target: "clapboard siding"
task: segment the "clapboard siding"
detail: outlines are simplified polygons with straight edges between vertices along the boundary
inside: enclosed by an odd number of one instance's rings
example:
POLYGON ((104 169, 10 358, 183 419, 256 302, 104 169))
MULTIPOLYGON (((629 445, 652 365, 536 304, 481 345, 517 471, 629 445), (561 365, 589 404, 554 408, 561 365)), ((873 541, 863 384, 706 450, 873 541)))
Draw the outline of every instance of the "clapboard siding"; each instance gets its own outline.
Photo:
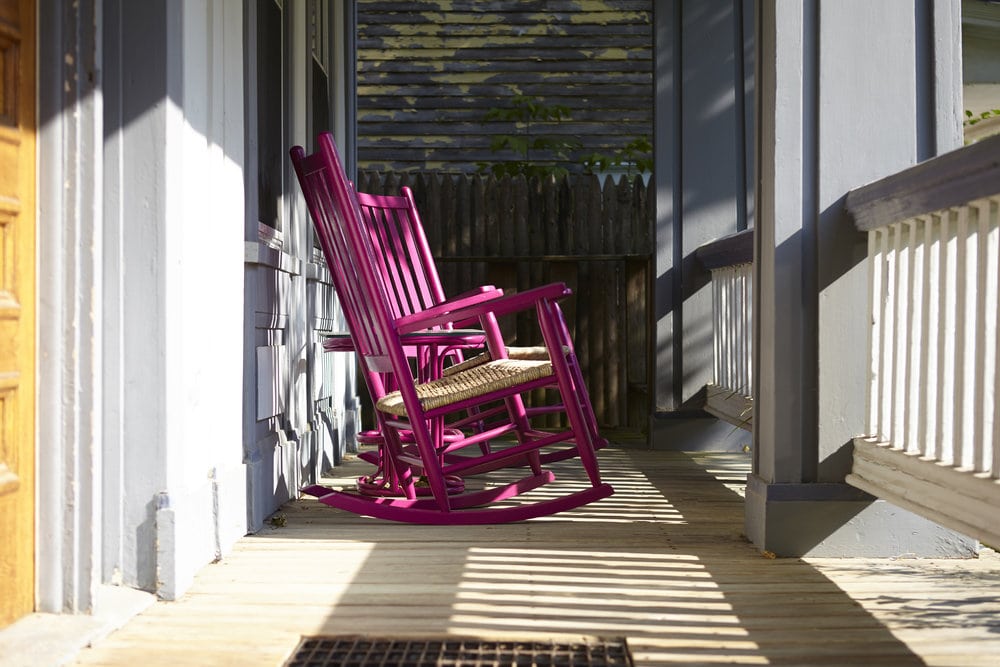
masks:
MULTIPOLYGON (((537 134, 573 136, 584 144, 561 163, 572 171, 581 171, 583 158, 595 152, 611 154, 636 137, 652 137, 652 0, 594 0, 558 2, 476 2, 467 0, 396 2, 358 0, 358 156, 360 168, 399 171, 439 170, 468 173, 476 170, 478 163, 514 158, 513 154, 493 153, 489 147, 494 136, 518 132, 511 123, 483 121, 490 108, 508 105, 514 95, 527 95, 570 108, 570 119, 564 122, 534 126, 537 134)), ((545 160, 552 156, 535 154, 534 159, 545 160)))

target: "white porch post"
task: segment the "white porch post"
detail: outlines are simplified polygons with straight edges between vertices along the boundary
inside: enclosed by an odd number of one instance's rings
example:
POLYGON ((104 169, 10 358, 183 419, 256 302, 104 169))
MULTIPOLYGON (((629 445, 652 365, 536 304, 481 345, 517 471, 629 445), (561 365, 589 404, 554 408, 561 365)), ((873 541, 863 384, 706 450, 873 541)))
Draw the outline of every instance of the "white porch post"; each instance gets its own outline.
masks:
POLYGON ((758 211, 755 253, 754 470, 748 483, 746 533, 759 548, 782 555, 957 555, 971 551, 973 543, 912 515, 901 521, 902 510, 871 499, 843 483, 850 466, 852 436, 864 432, 866 409, 867 289, 866 242, 845 217, 842 202, 848 190, 958 146, 960 123, 959 1, 759 0, 757 7, 757 193, 758 211))
POLYGON ((104 391, 102 373, 102 265, 104 249, 102 235, 102 125, 103 103, 99 82, 88 75, 100 69, 101 47, 93 3, 70 4, 51 0, 38 2, 39 31, 38 238, 38 390, 36 562, 37 604, 38 611, 82 613, 93 610, 101 581, 100 570, 102 487, 96 471, 103 464, 101 446, 104 391))

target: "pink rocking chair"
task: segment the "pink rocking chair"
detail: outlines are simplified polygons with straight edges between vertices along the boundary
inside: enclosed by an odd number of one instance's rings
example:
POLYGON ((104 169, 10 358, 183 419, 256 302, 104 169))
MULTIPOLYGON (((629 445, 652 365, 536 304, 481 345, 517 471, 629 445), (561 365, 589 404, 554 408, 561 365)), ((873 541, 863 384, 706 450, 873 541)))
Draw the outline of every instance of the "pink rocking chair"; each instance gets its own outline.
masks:
MULTIPOLYGON (((404 186, 399 196, 355 192, 363 220, 371 238, 378 266, 389 289, 390 304, 395 317, 494 298, 503 292, 492 286, 483 286, 449 300, 445 296, 411 190, 404 186)), ((428 381, 489 360, 489 351, 463 361, 463 351, 483 348, 486 334, 481 330, 457 330, 446 324, 440 328, 440 335, 429 341, 422 335, 423 345, 411 334, 404 337, 404 343, 416 343, 408 348, 415 359, 419 380, 428 381)), ((377 452, 363 452, 361 457, 376 465, 376 472, 359 479, 359 488, 380 495, 396 495, 400 493, 398 482, 384 455, 384 438, 379 430, 362 432, 357 439, 360 444, 378 445, 377 452)), ((488 418, 504 411, 501 404, 491 412, 478 411, 451 424, 446 437, 462 435, 455 429, 472 427, 481 432, 488 418)), ((522 360, 548 360, 546 348, 540 347, 506 347, 507 357, 522 360)), ((606 441, 598 432, 592 408, 588 401, 583 407, 597 448, 605 447, 606 441)), ((340 336, 328 339, 323 346, 329 351, 353 351, 353 341, 340 336)), ((547 451, 541 455, 542 463, 549 463, 575 455, 572 447, 556 451, 547 451)), ((563 410, 560 404, 528 407, 529 416, 563 410)), ((483 453, 488 453, 488 442, 480 442, 483 453)), ((487 320, 487 326, 496 330, 496 321, 487 320)), ((454 488, 461 488, 457 481, 454 488)))
POLYGON ((292 149, 291 156, 344 310, 354 347, 364 362, 366 379, 371 389, 388 461, 397 474, 403 497, 383 497, 330 489, 316 485, 302 489, 327 505, 374 517, 411 523, 474 524, 516 521, 567 510, 611 495, 612 487, 602 482, 595 452, 598 442, 587 395, 558 302, 570 293, 563 284, 551 284, 514 295, 477 294, 399 317, 391 304, 392 285, 382 269, 356 197, 342 169, 332 138, 327 132, 318 138, 319 151, 308 157, 300 146, 292 149), (406 351, 406 336, 435 337, 434 327, 482 325, 492 360, 424 383, 414 379, 406 351), (541 468, 540 449, 568 443, 589 477, 589 488, 531 503, 499 507, 488 506, 554 481, 552 473, 541 468), (529 361, 508 359, 496 322, 496 316, 534 308, 548 355, 546 360, 529 361), (570 427, 553 434, 532 429, 520 395, 540 388, 557 389, 570 427), (445 438, 447 414, 470 409, 488 410, 499 402, 511 417, 485 432, 466 437, 445 438), (522 479, 496 488, 459 493, 448 486, 451 479, 528 460, 522 479), (516 441, 508 447, 475 456, 452 456, 464 448, 509 433, 516 441), (396 390, 388 391, 384 378, 391 378, 396 390))

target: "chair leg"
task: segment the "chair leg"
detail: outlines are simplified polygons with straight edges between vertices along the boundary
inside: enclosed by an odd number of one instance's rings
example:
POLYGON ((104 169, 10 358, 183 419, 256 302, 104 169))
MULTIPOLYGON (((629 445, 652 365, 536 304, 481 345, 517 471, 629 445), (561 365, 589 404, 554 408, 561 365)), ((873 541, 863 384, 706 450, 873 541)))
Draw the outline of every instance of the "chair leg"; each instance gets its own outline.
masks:
MULTIPOLYGON (((596 455, 596 445, 592 423, 588 420, 584 406, 585 385, 578 382, 564 353, 550 355, 568 419, 575 436, 577 452, 593 486, 598 486, 602 483, 596 455)), ((570 349, 575 356, 561 310, 556 302, 548 300, 540 300, 537 305, 540 327, 548 348, 554 350, 570 349)))
MULTIPOLYGON (((420 458, 424 465, 423 473, 432 495, 437 503, 439 511, 446 513, 450 510, 450 504, 446 478, 439 462, 438 454, 443 445, 443 434, 444 426, 443 417, 436 417, 431 420, 431 425, 416 419, 411 425, 411 429, 420 458)), ((398 432, 394 431, 394 436, 398 437, 398 432)))

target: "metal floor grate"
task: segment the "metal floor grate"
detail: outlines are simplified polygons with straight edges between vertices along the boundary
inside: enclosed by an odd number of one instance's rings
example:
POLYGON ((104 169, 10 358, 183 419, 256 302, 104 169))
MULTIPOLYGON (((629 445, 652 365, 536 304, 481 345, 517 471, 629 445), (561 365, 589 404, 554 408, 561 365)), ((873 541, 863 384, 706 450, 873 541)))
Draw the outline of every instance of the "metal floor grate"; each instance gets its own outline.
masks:
POLYGON ((398 639, 386 639, 352 636, 348 637, 304 637, 285 667, 632 667, 633 662, 624 639, 581 642, 498 641, 475 639, 441 638, 428 640, 398 639))

